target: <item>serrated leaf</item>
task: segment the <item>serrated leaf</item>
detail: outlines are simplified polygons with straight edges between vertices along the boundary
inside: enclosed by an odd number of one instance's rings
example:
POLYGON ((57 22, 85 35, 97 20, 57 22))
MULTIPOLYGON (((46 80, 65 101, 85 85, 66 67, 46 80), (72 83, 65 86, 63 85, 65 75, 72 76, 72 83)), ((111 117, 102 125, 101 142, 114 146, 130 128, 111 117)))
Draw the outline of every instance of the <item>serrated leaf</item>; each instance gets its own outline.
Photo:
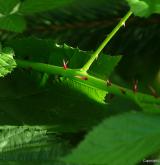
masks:
MULTIPOLYGON (((54 65, 63 66, 63 60, 68 61, 68 67, 71 68, 76 69, 81 68, 90 57, 93 52, 87 51, 83 51, 77 48, 74 48, 67 45, 66 44, 62 45, 55 44, 54 40, 41 39, 33 38, 26 38, 24 39, 18 39, 10 41, 7 45, 8 45, 12 46, 15 50, 18 57, 25 58, 26 56, 32 60, 39 62, 43 62, 46 61, 46 63, 49 63, 54 65), (25 52, 22 50, 26 50, 25 52)), ((107 79, 109 77, 113 70, 121 59, 122 56, 112 56, 104 54, 101 54, 99 59, 93 63, 93 66, 91 66, 90 72, 103 79, 107 79)))
POLYGON ((0 17, 0 29, 7 30, 7 31, 20 32, 24 31, 26 27, 26 22, 23 17, 19 15, 13 14, 14 15, 9 15, 4 17, 0 17))
POLYGON ((72 2, 74 0, 44 0, 46 1, 42 0, 35 1, 31 0, 24 0, 24 1, 21 6, 20 11, 21 13, 26 14, 31 14, 36 12, 40 12, 53 9, 56 8, 61 7, 68 4, 72 2))
MULTIPOLYGON (((10 43, 9 45, 13 47, 15 49, 17 57, 18 56, 26 56, 31 60, 39 62, 43 62, 46 61, 46 62, 54 65, 63 66, 63 60, 68 61, 68 67, 71 68, 78 69, 76 68, 81 68, 90 57, 92 53, 93 52, 82 51, 77 48, 73 48, 68 46, 69 45, 59 45, 54 43, 54 41, 50 40, 42 40, 33 38, 29 38, 27 39, 15 40, 11 42, 10 43), (33 54, 34 55, 29 57, 27 55, 31 55, 33 54), (22 50, 26 50, 25 52, 22 50)), ((101 53, 100 62, 95 62, 91 68, 89 73, 92 73, 98 77, 105 79, 107 79, 121 58, 121 56, 114 56, 114 57, 102 54, 101 53)), ((107 93, 94 87, 89 86, 85 84, 85 82, 82 83, 70 81, 70 85, 75 89, 80 91, 84 94, 85 94, 89 97, 98 102, 104 103, 104 100, 107 93)))
POLYGON ((142 161, 146 157, 155 153, 155 152, 159 151, 160 147, 160 141, 159 137, 160 135, 160 116, 150 115, 139 113, 133 112, 135 113, 128 113, 116 116, 109 119, 104 120, 100 125, 96 127, 87 135, 85 139, 71 154, 64 158, 65 162, 70 163, 80 164, 87 165, 91 165, 95 164, 102 165, 106 164, 119 165, 123 164, 124 165, 134 165, 142 161))
MULTIPOLYGON (((104 103, 104 95, 96 95, 96 90, 92 93, 92 88, 88 90, 88 86, 84 85, 85 91, 80 87, 81 92, 77 92, 75 88, 70 89, 67 85, 63 84, 63 81, 57 82, 57 75, 55 76, 49 75, 49 79, 48 82, 44 88, 37 89, 34 80, 40 81, 43 76, 41 73, 30 70, 20 71, 22 70, 16 71, 14 75, 11 75, 9 86, 6 85, 9 83, 1 82, 0 90, 3 97, 1 108, 4 113, 4 115, 9 116, 3 119, 10 117, 16 122, 43 123, 53 123, 59 125, 61 130, 65 131, 69 130, 72 131, 76 131, 79 129, 87 129, 98 122, 108 114, 108 112, 101 109, 107 109, 107 105, 99 104, 99 102, 104 103), (97 97, 97 102, 95 102, 95 97, 97 97), (94 99, 92 98, 89 96, 94 96, 94 99), (14 86, 11 84, 17 84, 14 86), (16 95, 14 94, 16 89, 16 95), (32 113, 34 108, 34 114, 32 113), (7 105, 7 109, 5 108, 7 105)), ((63 59, 69 60, 68 66, 71 68, 80 68, 84 64, 85 60, 89 55, 88 53, 65 45, 58 45, 53 42, 53 40, 43 40, 37 39, 30 38, 26 39, 14 40, 6 45, 13 47, 17 58, 22 59, 28 59, 31 61, 44 62, 54 64, 54 65, 63 66, 63 59)), ((2 119, 2 124, 4 121, 2 119)))
POLYGON ((51 161, 56 160, 65 153, 68 149, 66 148, 67 144, 67 142, 65 145, 65 141, 62 140, 61 142, 57 139, 55 134, 54 131, 54 126, 29 126, 25 125, 27 126, 1 126, 0 131, 1 131, 0 136, 0 161, 24 161, 22 162, 35 161, 39 162, 44 161, 51 161))
POLYGON ((11 73, 14 68, 16 67, 16 63, 13 57, 14 55, 14 53, 12 49, 8 48, 4 49, 3 49, 1 53, 0 51, 0 77, 3 77, 9 73, 11 73))
POLYGON ((131 7, 131 9, 137 17, 138 16, 143 17, 147 17, 154 13, 160 14, 160 1, 158 0, 127 0, 127 1, 131 7))
POLYGON ((25 124, 38 125, 42 125, 46 124, 51 125, 57 125, 56 130, 63 132, 76 132, 79 130, 85 130, 90 128, 96 124, 109 114, 107 110, 107 105, 99 104, 90 99, 83 94, 70 89, 64 85, 60 85, 60 83, 53 83, 49 84, 44 88, 40 88, 35 84, 34 77, 29 70, 21 70, 16 69, 13 73, 0 80, 0 111, 1 109, 0 118, 0 124, 19 125, 25 124))
POLYGON ((99 103, 104 104, 105 104, 105 97, 107 93, 106 91, 101 90, 94 87, 89 86, 84 84, 82 80, 82 83, 79 82, 75 80, 71 79, 64 79, 66 78, 62 79, 62 83, 68 87, 69 88, 73 90, 76 90, 81 93, 85 94, 91 99, 99 103))

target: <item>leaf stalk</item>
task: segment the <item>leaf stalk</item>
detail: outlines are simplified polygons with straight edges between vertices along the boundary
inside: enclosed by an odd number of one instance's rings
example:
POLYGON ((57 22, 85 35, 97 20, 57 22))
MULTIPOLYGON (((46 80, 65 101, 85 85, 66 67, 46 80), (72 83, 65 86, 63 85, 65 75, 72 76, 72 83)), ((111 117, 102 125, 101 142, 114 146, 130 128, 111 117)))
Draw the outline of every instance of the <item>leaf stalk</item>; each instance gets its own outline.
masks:
POLYGON ((121 27, 125 25, 125 23, 130 16, 132 15, 132 11, 128 11, 127 13, 120 21, 117 25, 112 31, 109 35, 107 35, 106 39, 102 42, 95 52, 92 54, 90 58, 82 68, 81 70, 85 71, 87 72, 94 61, 95 60, 97 59, 100 53, 108 43, 118 31, 121 27))

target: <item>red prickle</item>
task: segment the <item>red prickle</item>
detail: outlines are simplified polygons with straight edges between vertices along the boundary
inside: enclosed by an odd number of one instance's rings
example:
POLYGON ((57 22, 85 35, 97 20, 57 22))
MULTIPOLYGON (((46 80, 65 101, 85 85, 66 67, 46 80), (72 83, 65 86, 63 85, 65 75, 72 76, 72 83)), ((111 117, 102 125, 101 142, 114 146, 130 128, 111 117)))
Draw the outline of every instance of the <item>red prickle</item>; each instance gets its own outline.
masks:
POLYGON ((138 92, 138 80, 135 80, 134 82, 133 89, 134 93, 138 92))
POLYGON ((68 65, 67 67, 68 61, 66 63, 64 59, 63 60, 63 67, 66 71, 68 69, 68 65))

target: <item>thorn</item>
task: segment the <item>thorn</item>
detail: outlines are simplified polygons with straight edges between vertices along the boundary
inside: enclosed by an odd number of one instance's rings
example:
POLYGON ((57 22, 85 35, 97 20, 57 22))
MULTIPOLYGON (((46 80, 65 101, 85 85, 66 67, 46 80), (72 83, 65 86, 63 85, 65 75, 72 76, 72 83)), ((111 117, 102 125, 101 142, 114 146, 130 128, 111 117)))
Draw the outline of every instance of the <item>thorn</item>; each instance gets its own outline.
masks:
POLYGON ((112 84, 113 83, 109 80, 107 80, 107 86, 111 86, 112 84))
POLYGON ((88 77, 84 76, 77 76, 79 75, 75 76, 75 77, 80 79, 83 80, 88 80, 88 77))
POLYGON ((133 89, 134 93, 138 92, 138 80, 134 80, 134 82, 133 89))
POLYGON ((150 90, 152 95, 156 98, 158 98, 159 97, 155 89, 150 85, 148 85, 148 87, 150 90))
POLYGON ((66 70, 68 68, 67 63, 68 65, 68 60, 66 63, 64 59, 63 58, 63 68, 66 70))

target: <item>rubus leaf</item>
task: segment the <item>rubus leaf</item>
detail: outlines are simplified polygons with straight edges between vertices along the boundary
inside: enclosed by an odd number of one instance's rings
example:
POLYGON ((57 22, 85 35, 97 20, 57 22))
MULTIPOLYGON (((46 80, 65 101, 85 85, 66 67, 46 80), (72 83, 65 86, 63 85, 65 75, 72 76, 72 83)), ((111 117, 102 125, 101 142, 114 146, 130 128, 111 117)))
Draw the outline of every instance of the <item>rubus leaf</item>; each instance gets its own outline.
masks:
POLYGON ((16 67, 16 63, 13 57, 14 55, 14 53, 12 49, 10 48, 7 48, 3 49, 0 53, 0 77, 3 77, 9 73, 11 73, 14 68, 16 67))
POLYGON ((54 129, 60 132, 76 132, 80 130, 87 130, 107 116, 109 113, 107 110, 107 105, 102 105, 95 102, 84 95, 80 93, 70 89, 62 84, 58 83, 51 83, 50 87, 49 84, 45 87, 41 88, 37 87, 33 79, 34 78, 30 72, 31 71, 18 70, 16 69, 13 73, 5 77, 5 79, 0 79, 0 108, 1 112, 0 119, 0 124, 17 125, 22 125, 23 123, 33 125, 54 125, 58 126, 54 129))
POLYGON ((107 119, 98 126, 93 129, 86 137, 84 141, 80 143, 80 145, 75 149, 74 149, 72 153, 64 158, 65 162, 73 164, 94 165, 92 164, 99 165, 110 164, 114 165, 118 165, 122 164, 126 165, 134 165, 142 161, 146 157, 153 154, 158 151, 159 151, 160 147, 160 116, 154 115, 150 115, 137 112, 130 112, 107 119))
MULTIPOLYGON (((60 66, 62 67, 63 65, 63 60, 68 61, 68 67, 70 68, 77 69, 82 67, 89 58, 91 56, 92 52, 88 52, 79 50, 78 48, 74 48, 70 47, 67 45, 61 45, 55 44, 53 40, 42 40, 33 38, 29 38, 27 39, 13 40, 9 45, 13 47, 15 50, 17 56, 26 57, 24 56, 32 55, 29 58, 34 61, 40 62, 44 62, 45 61, 48 63, 60 66), (26 50, 25 52, 22 50, 26 50)), ((114 56, 114 57, 107 55, 102 54, 100 60, 100 62, 95 62, 93 66, 92 68, 91 66, 90 72, 99 77, 104 79, 108 78, 111 73, 118 62, 120 61, 121 57, 119 56, 114 56)), ((107 92, 98 89, 93 86, 93 87, 86 85, 84 81, 81 83, 71 80, 67 80, 63 79, 64 84, 71 84, 68 86, 70 86, 75 89, 86 95, 96 101, 100 103, 104 103, 105 97, 107 93, 107 92)))
MULTIPOLYGON (((74 69, 76 69, 81 68, 90 57, 92 53, 93 52, 87 51, 83 51, 77 48, 74 48, 67 45, 66 44, 62 45, 55 44, 54 40, 40 39, 34 38, 30 37, 32 38, 16 39, 11 41, 7 43, 8 46, 12 46, 13 47, 15 51, 17 56, 23 59, 24 58, 28 58, 31 60, 38 62, 42 62, 49 63, 54 65, 63 66, 63 60, 68 61, 68 67, 74 69), (26 50, 24 53, 24 49, 26 50)), ((90 72, 98 77, 103 79, 107 79, 109 77, 113 70, 121 59, 122 56, 112 56, 104 54, 101 54, 99 61, 95 61, 91 67, 90 72)))
POLYGON ((121 55, 111 56, 112 55, 101 54, 98 59, 98 60, 95 61, 91 67, 90 71, 89 72, 93 75, 100 78, 105 79, 109 78, 109 77, 113 71, 120 61, 122 57, 121 55))
POLYGON ((45 0, 32 1, 34 0, 24 0, 24 1, 21 6, 20 11, 21 13, 26 14, 31 14, 36 12, 40 12, 53 9, 59 7, 61 7, 68 4, 72 2, 73 0, 47 0, 43 1, 45 0))
MULTIPOLYGON (((76 90, 68 88, 68 85, 60 78, 59 82, 59 75, 49 75, 48 82, 45 87, 41 88, 35 86, 34 79, 40 81, 44 74, 29 69, 23 70, 19 69, 11 75, 11 77, 3 81, 0 86, 1 96, 1 108, 4 113, 3 119, 0 123, 4 123, 8 120, 14 123, 30 123, 34 124, 37 123, 42 124, 46 123, 50 124, 53 123, 59 126, 61 131, 75 131, 83 129, 87 129, 91 127, 103 119, 110 112, 106 111, 108 105, 104 104, 104 91, 103 93, 100 91, 103 95, 97 95, 97 89, 89 87, 84 84, 79 84, 75 81, 73 85, 77 86, 81 93, 76 90), (34 108, 34 114, 32 113, 34 108), (16 84, 14 86, 11 84, 16 84)), ((22 39, 10 41, 7 45, 12 47, 14 49, 17 59, 28 59, 32 61, 54 64, 54 65, 63 66, 63 59, 68 60, 68 68, 78 68, 82 67, 86 59, 88 59, 89 53, 87 52, 81 51, 78 49, 72 48, 66 45, 58 45, 53 42, 53 40, 43 40, 32 38, 22 39)))
POLYGON ((9 15, 4 17, 0 17, 0 29, 6 30, 9 31, 18 32, 22 32, 24 31, 26 27, 26 23, 24 18, 23 17, 19 15, 13 14, 14 15, 9 15))
POLYGON ((137 103, 143 110, 144 111, 152 113, 159 113, 160 109, 160 104, 158 103, 150 103, 149 101, 149 104, 146 100, 145 102, 145 99, 141 98, 142 99, 137 100, 137 103))
POLYGON ((158 0, 127 0, 127 1, 129 4, 131 8, 131 9, 136 16, 145 17, 147 17, 154 13, 160 14, 160 1, 158 0))
POLYGON ((4 126, 0 126, 0 132, 1 130, 0 137, 0 161, 5 163, 5 161, 17 161, 30 162, 35 161, 39 162, 44 161, 54 161, 58 160, 58 158, 66 153, 68 149, 66 148, 68 144, 63 140, 61 138, 61 143, 58 139, 54 131, 55 126, 31 126, 27 125, 23 126, 14 126, 2 125, 4 126))
POLYGON ((105 97, 107 93, 106 91, 101 90, 94 87, 89 86, 84 84, 82 79, 82 83, 81 83, 77 81, 72 79, 68 79, 62 78, 61 80, 63 84, 67 86, 69 88, 73 90, 77 90, 78 92, 86 94, 89 98, 99 103, 104 104, 105 104, 105 97))

